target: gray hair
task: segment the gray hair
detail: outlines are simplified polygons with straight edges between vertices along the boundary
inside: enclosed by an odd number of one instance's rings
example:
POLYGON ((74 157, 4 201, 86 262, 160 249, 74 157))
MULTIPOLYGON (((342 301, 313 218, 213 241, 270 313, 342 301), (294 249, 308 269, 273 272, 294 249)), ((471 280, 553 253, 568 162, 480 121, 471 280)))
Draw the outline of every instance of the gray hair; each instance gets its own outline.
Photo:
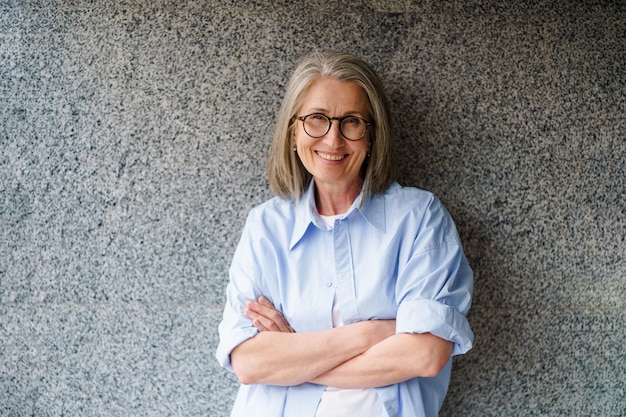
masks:
POLYGON ((365 198, 371 193, 382 193, 395 181, 396 169, 392 139, 392 125, 388 101, 380 78, 370 65, 352 54, 333 52, 315 52, 303 58, 291 76, 279 113, 276 127, 268 158, 268 173, 271 190, 275 195, 297 201, 309 185, 311 177, 292 148, 292 138, 294 131, 296 113, 301 106, 312 83, 318 79, 325 78, 353 82, 362 87, 368 98, 368 109, 374 120, 374 133, 371 138, 371 152, 369 158, 364 162, 365 178, 365 198))

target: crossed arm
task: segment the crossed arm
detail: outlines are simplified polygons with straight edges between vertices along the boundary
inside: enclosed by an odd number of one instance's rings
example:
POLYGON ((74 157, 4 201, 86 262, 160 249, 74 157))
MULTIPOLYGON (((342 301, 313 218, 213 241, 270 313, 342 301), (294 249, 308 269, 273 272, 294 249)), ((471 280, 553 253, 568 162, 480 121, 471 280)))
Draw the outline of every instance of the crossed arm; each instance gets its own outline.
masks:
POLYGON ((417 377, 431 377, 437 375, 449 360, 452 350, 452 343, 429 333, 417 334, 395 333, 395 320, 379 320, 365 321, 323 331, 304 333, 295 333, 289 324, 267 299, 262 297, 255 302, 248 302, 245 314, 262 333, 242 343, 231 352, 231 363, 240 381, 245 384, 295 385, 310 382, 342 388, 368 388, 389 385, 417 377))

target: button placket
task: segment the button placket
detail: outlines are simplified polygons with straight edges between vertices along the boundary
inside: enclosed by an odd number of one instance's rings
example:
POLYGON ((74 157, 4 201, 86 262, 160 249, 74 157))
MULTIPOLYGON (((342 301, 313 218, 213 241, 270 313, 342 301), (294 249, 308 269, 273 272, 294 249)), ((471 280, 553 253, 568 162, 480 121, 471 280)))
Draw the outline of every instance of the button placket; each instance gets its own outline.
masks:
POLYGON ((355 322, 359 320, 358 313, 356 306, 356 293, 354 285, 354 276, 352 254, 349 231, 349 222, 348 219, 336 220, 333 229, 333 240, 335 255, 336 278, 335 283, 338 304, 345 323, 355 322))

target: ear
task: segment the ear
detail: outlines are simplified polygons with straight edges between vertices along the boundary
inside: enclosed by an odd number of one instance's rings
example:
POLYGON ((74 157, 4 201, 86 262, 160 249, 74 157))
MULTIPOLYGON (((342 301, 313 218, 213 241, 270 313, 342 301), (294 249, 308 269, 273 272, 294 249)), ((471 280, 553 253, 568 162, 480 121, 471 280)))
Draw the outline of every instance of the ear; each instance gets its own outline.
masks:
POLYGON ((290 146, 295 153, 297 145, 296 140, 296 132, 295 128, 291 128, 290 131, 290 136, 291 140, 290 141, 290 146))

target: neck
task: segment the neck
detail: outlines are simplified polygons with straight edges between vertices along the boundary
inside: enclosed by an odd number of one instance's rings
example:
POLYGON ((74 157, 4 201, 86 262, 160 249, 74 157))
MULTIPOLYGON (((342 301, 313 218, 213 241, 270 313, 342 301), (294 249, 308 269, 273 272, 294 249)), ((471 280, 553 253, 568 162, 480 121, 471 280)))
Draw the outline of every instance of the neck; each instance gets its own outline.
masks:
POLYGON ((352 184, 348 186, 338 186, 334 187, 326 184, 319 184, 315 183, 315 196, 316 206, 319 214, 329 216, 346 213, 352 205, 360 193, 362 186, 362 180, 357 184, 352 184))

